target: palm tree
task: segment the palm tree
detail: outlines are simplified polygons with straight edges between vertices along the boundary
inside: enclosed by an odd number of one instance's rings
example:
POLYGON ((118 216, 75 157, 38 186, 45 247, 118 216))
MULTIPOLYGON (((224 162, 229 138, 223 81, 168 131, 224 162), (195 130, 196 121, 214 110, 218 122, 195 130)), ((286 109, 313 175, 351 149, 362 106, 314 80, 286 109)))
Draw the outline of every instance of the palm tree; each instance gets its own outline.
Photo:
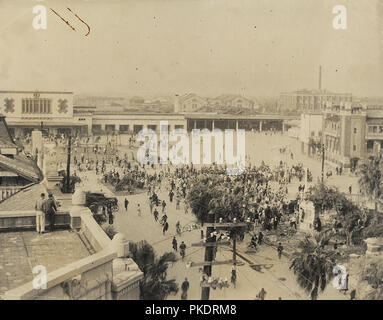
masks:
POLYGON ((139 241, 141 242, 131 244, 130 250, 133 255, 133 260, 136 262, 140 269, 144 274, 144 278, 140 285, 140 299, 145 300, 165 300, 169 294, 175 295, 179 289, 178 285, 175 281, 175 279, 167 280, 167 271, 169 263, 174 263, 177 259, 174 253, 169 252, 164 254, 158 259, 152 246, 145 241, 139 241))
POLYGON ((328 241, 328 237, 324 237, 323 235, 317 235, 314 242, 312 238, 307 237, 299 243, 298 247, 300 251, 294 253, 292 262, 289 269, 293 269, 294 273, 297 277, 297 281, 300 286, 308 292, 310 293, 312 300, 316 300, 318 296, 318 290, 323 291, 333 276, 333 269, 335 265, 335 253, 325 248, 325 245, 328 241))
POLYGON ((382 184, 383 182, 382 165, 380 157, 370 157, 367 163, 362 164, 359 169, 359 176, 360 174, 359 183, 360 189, 362 194, 366 195, 369 199, 374 201, 375 205, 375 210, 377 213, 377 208, 378 200, 382 196, 383 192, 382 184))

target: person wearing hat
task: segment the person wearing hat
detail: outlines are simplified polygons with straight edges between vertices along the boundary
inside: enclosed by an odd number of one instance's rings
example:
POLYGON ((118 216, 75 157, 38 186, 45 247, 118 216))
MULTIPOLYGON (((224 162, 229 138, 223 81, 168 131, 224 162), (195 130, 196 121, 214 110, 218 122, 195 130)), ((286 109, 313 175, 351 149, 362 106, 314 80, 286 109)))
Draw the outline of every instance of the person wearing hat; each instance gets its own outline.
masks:
POLYGON ((52 193, 50 193, 47 200, 45 202, 45 212, 48 218, 49 224, 49 230, 51 233, 54 229, 55 219, 55 215, 57 211, 57 207, 52 193))

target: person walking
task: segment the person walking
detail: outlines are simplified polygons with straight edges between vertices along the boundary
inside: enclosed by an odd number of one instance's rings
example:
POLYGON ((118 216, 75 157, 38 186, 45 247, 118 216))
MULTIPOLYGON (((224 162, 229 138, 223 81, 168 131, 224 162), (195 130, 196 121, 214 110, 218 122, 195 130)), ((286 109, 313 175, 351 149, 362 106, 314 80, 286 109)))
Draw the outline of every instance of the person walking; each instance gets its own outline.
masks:
POLYGON ((278 253, 278 257, 280 260, 282 255, 283 249, 283 247, 280 241, 277 248, 278 253))
POLYGON ((235 265, 232 267, 231 276, 231 282, 233 285, 235 289, 236 287, 236 283, 237 275, 235 265))
POLYGON ((266 293, 267 293, 263 287, 259 293, 258 292, 257 298, 260 300, 264 300, 265 298, 266 293))
POLYGON ((141 208, 139 203, 137 206, 137 212, 138 216, 142 217, 141 216, 142 214, 141 213, 141 208))
POLYGON ((164 199, 162 202, 162 212, 164 215, 165 211, 166 203, 164 199))
POLYGON ((57 211, 57 207, 52 193, 50 193, 45 203, 45 207, 46 213, 45 213, 48 218, 49 222, 49 230, 51 233, 54 229, 55 219, 55 215, 57 211))
POLYGON ((127 198, 125 198, 124 203, 125 209, 127 213, 128 209, 129 202, 127 198))
POLYGON ((158 214, 157 208, 155 208, 154 213, 153 213, 155 221, 158 221, 158 217, 159 213, 158 214))
POLYGON ((187 278, 185 276, 185 279, 181 286, 182 293, 181 295, 181 299, 183 300, 187 300, 187 292, 189 288, 190 285, 187 278))
POLYGON ((43 193, 42 192, 40 196, 41 198, 37 200, 35 205, 36 215, 36 231, 40 234, 44 233, 45 231, 45 209, 44 211, 45 203, 45 194, 43 193))
POLYGON ((167 230, 168 230, 169 226, 168 222, 167 221, 164 223, 163 230, 163 234, 164 236, 167 230))
POLYGON ((169 198, 170 202, 173 202, 174 192, 171 190, 169 193, 169 198))
POLYGON ((175 236, 174 235, 172 242, 172 244, 173 250, 178 251, 178 246, 177 241, 175 236))
POLYGON ((154 204, 152 200, 150 199, 149 201, 150 213, 153 214, 153 210, 154 204))

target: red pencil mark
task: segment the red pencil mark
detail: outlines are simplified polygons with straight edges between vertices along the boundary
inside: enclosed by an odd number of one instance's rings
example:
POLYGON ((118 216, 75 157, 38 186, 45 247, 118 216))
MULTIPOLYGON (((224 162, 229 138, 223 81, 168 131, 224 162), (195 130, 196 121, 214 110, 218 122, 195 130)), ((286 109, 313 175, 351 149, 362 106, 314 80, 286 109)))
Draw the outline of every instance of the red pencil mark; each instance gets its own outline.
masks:
POLYGON ((54 9, 50 8, 59 18, 63 21, 71 28, 72 28, 73 31, 76 31, 74 27, 70 25, 70 23, 59 15, 54 9))
MULTIPOLYGON (((87 26, 88 30, 87 34, 84 36, 88 36, 90 34, 90 30, 91 30, 89 25, 83 20, 75 13, 68 7, 66 8, 74 15, 83 23, 87 26)), ((66 20, 59 15, 54 9, 50 8, 52 11, 53 12, 63 21, 74 31, 76 31, 74 27, 66 20)))
POLYGON ((88 36, 90 34, 90 30, 91 30, 88 24, 83 20, 75 13, 68 7, 66 8, 73 14, 83 23, 87 26, 88 30, 87 34, 84 36, 88 36))

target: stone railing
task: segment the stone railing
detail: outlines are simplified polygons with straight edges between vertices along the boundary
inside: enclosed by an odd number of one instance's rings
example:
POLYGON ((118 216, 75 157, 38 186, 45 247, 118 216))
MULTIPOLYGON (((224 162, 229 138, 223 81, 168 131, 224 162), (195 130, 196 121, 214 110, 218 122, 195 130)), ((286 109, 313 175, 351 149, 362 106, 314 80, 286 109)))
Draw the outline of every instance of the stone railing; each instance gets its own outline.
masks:
MULTIPOLYGON (((32 210, 30 211, 0 211, 0 231, 9 231, 31 229, 36 229, 36 211, 32 210)), ((66 228, 70 226, 70 217, 69 212, 60 212, 60 211, 55 214, 55 226, 61 228, 66 228)), ((49 225, 49 222, 46 218, 46 225, 49 225)))

